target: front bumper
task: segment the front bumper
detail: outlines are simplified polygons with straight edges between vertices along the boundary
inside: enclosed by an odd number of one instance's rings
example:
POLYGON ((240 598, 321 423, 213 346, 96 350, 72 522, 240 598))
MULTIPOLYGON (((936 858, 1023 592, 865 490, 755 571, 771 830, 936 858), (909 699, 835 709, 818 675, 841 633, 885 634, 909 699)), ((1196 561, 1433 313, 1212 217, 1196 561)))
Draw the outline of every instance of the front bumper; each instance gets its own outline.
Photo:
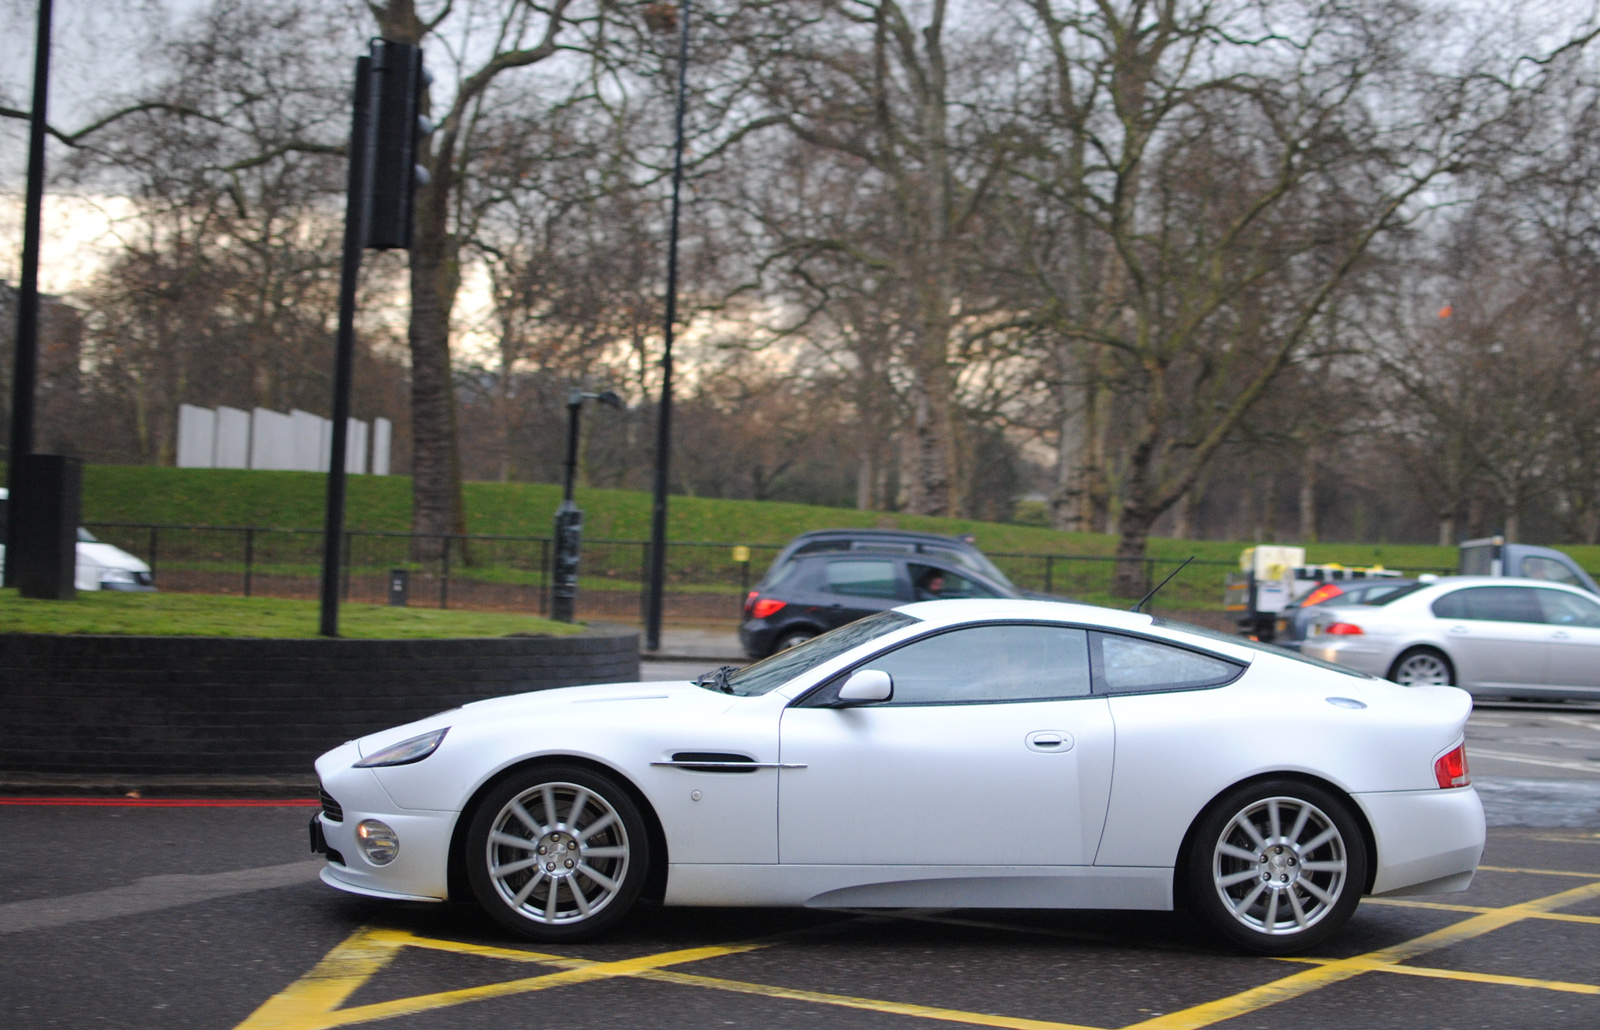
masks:
POLYGON ((317 761, 317 770, 324 792, 336 802, 340 813, 335 818, 326 807, 313 818, 312 845, 315 851, 319 832, 330 859, 322 874, 323 881, 341 889, 368 896, 439 901, 448 899, 448 862, 450 845, 458 816, 457 812, 404 810, 394 803, 371 770, 351 767, 359 756, 353 743, 331 751, 317 761), (356 826, 368 818, 381 820, 395 831, 400 845, 394 861, 379 867, 367 859, 356 838, 356 826))
POLYGON ((1456 789, 1385 792, 1353 795, 1373 830, 1377 867, 1371 895, 1460 892, 1468 887, 1481 857, 1487 833, 1481 801, 1471 786, 1456 789))

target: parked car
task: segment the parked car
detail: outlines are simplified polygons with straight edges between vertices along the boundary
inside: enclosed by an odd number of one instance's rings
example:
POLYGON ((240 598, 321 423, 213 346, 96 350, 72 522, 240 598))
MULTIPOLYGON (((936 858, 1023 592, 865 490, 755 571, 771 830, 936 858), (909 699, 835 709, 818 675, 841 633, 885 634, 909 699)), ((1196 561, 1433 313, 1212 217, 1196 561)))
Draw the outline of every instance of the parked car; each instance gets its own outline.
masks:
POLYGON ((1169 910, 1179 898, 1232 943, 1264 953, 1293 953, 1321 942, 1345 923, 1362 896, 1466 890, 1486 841, 1483 809, 1468 780, 1463 732, 1472 699, 1452 687, 1403 688, 1249 642, 1133 613, 1081 605, 1003 599, 917 603, 874 614, 741 670, 724 667, 690 682, 581 686, 485 700, 346 743, 317 759, 322 802, 309 827, 328 885, 366 897, 410 901, 476 900, 504 929, 539 940, 568 941, 613 927, 642 895, 676 906, 1083 908, 1169 910))
POLYGON ((1600 602, 1585 590, 1541 580, 1494 577, 1444 577, 1359 606, 1326 605, 1320 608, 1300 649, 1303 654, 1408 685, 1451 684, 1485 697, 1543 697, 1576 699, 1600 697, 1600 602))
POLYGON ((991 560, 978 549, 972 539, 896 529, 854 529, 811 530, 793 539, 780 550, 758 586, 767 583, 792 559, 811 554, 870 550, 925 555, 955 562, 987 580, 1000 584, 1012 591, 1022 593, 991 560))
POLYGON ((1291 650, 1298 650, 1320 605, 1372 604, 1400 590, 1416 585, 1420 580, 1395 578, 1374 580, 1368 579, 1333 581, 1323 583, 1304 596, 1290 603, 1280 614, 1275 626, 1275 634, 1271 642, 1291 650))
MULTIPOLYGON (((98 540, 85 528, 79 527, 76 548, 75 588, 80 591, 110 590, 140 592, 156 591, 150 566, 128 552, 98 540)), ((9 494, 7 489, 0 487, 0 572, 3 572, 5 556, 4 540, 8 514, 9 494)))
POLYGON ((747 596, 738 636, 747 655, 756 659, 791 648, 823 633, 866 616, 917 600, 976 598, 1017 598, 1022 595, 1007 581, 990 579, 942 551, 904 552, 865 549, 845 551, 815 551, 789 559, 747 596))
POLYGON ((1553 548, 1506 542, 1501 535, 1462 542, 1459 549, 1458 573, 1462 575, 1525 578, 1561 583, 1585 590, 1592 594, 1600 595, 1600 588, 1589 574, 1569 554, 1553 548))

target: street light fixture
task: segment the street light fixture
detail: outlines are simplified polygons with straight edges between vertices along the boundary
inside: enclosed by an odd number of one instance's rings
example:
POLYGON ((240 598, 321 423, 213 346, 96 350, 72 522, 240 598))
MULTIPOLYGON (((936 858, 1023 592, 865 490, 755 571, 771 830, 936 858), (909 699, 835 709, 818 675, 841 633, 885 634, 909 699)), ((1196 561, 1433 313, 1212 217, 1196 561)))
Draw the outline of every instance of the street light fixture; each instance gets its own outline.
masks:
POLYGON ((556 621, 574 622, 583 518, 583 512, 575 506, 574 496, 581 409, 585 399, 592 399, 619 410, 624 408, 624 400, 612 389, 595 393, 573 388, 567 394, 568 425, 563 493, 563 500, 555 516, 555 550, 552 583, 551 617, 556 621))

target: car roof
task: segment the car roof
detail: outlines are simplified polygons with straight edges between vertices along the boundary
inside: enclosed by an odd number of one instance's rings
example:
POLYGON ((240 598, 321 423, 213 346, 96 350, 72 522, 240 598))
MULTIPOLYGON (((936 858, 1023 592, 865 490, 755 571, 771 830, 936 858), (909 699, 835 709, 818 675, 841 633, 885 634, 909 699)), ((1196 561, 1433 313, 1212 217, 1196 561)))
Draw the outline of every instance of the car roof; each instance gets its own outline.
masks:
POLYGON ((993 599, 957 599, 915 602, 894 609, 935 626, 960 624, 978 621, 1037 620, 1095 626, 1115 631, 1128 631, 1166 639, 1246 662, 1252 661, 1259 651, 1242 643, 1235 645, 1220 637, 1186 632, 1183 626, 1167 620, 1159 620, 1149 614, 1080 603, 1005 598, 993 599))
POLYGON ((976 546, 960 537, 919 531, 881 528, 841 528, 806 531, 789 542, 795 544, 807 541, 833 539, 914 541, 958 545, 965 547, 976 546))

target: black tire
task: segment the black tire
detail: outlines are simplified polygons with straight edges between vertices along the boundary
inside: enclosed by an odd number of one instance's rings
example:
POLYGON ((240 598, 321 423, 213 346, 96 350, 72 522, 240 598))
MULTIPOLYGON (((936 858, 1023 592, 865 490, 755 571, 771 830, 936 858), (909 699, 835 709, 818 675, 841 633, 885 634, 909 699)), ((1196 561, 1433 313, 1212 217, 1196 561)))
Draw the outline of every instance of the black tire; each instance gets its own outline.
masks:
POLYGON ((805 626, 805 628, 787 630, 780 634, 774 646, 773 654, 788 650, 819 635, 817 631, 805 626))
POLYGON ((1183 866, 1188 905, 1218 933, 1240 947, 1262 954, 1285 955, 1311 948, 1339 930, 1354 911, 1365 888, 1369 862, 1365 842, 1348 801, 1326 789, 1295 780, 1269 780, 1243 785, 1219 797, 1198 820, 1183 866))
POLYGON ((1433 647, 1420 646, 1409 649, 1400 655, 1391 666, 1386 678, 1402 685, 1456 685, 1456 676, 1453 664, 1445 654, 1433 647))
POLYGON ((644 821, 630 794, 608 777, 581 766, 552 763, 511 774, 486 795, 471 816, 463 858, 472 890, 480 905, 499 924, 520 935, 540 941, 569 941, 597 935, 624 917, 636 901, 648 874, 651 855, 644 821), (576 827, 568 825, 576 808, 576 827))

